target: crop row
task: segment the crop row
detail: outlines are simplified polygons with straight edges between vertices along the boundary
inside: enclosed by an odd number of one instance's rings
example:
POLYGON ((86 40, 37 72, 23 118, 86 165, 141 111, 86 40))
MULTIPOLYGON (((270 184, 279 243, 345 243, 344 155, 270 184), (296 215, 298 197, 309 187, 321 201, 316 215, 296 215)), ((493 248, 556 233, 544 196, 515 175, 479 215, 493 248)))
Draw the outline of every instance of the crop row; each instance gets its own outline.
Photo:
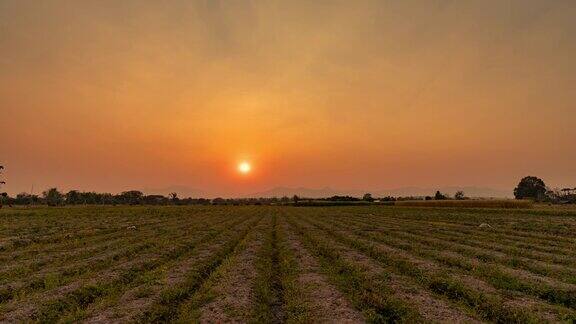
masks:
MULTIPOLYGON (((310 225, 308 232, 322 231, 324 240, 328 238, 352 248, 375 260, 393 272, 410 276, 424 288, 459 303, 463 302, 479 316, 487 320, 523 321, 535 317, 531 310, 511 307, 503 307, 505 300, 501 297, 507 295, 505 291, 515 291, 540 298, 550 303, 560 305, 553 310, 562 318, 573 318, 574 313, 570 308, 574 309, 574 290, 570 287, 563 289, 525 278, 521 279, 501 270, 492 264, 487 264, 472 262, 464 257, 454 258, 443 253, 447 245, 431 245, 429 241, 418 241, 392 231, 388 232, 366 231, 360 230, 362 223, 357 220, 332 217, 318 217, 311 216, 298 218, 310 225), (481 293, 467 283, 459 279, 460 276, 478 277, 501 291, 498 293, 481 293)), ((384 226, 374 226, 378 228, 387 228, 384 226)), ((372 223, 371 218, 365 223, 372 223)))

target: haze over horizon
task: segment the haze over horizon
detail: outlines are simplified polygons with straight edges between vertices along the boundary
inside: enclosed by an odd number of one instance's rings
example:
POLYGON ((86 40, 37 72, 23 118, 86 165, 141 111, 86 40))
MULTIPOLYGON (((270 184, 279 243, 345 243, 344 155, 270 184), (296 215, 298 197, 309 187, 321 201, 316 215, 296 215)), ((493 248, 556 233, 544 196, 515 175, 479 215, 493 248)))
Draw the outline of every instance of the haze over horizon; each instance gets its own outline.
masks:
POLYGON ((180 185, 224 196, 241 196, 277 187, 338 188, 349 190, 377 190, 407 187, 484 187, 510 191, 524 175, 537 175, 553 188, 576 185, 576 59, 576 6, 569 0, 375 1, 146 1, 0 0, 0 165, 4 165, 5 190, 12 194, 53 188, 109 192, 180 185), (240 162, 250 163, 248 173, 237 172, 240 162))

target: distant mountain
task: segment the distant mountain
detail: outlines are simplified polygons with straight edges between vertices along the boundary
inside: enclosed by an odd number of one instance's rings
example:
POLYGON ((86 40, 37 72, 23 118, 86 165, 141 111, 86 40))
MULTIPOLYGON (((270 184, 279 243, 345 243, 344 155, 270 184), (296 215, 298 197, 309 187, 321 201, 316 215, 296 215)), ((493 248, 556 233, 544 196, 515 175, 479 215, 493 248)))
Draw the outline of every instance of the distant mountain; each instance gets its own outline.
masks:
POLYGON ((151 188, 143 189, 142 192, 148 195, 162 195, 166 196, 173 192, 176 192, 180 198, 185 198, 190 197, 194 198, 205 197, 207 196, 206 192, 198 189, 185 186, 176 185, 170 186, 162 188, 151 188))
POLYGON ((507 191, 490 188, 469 186, 462 187, 450 186, 433 188, 410 187, 406 187, 384 190, 338 190, 327 187, 319 189, 300 187, 296 188, 284 187, 277 187, 266 191, 254 193, 246 196, 249 197, 281 197, 286 196, 291 197, 295 195, 308 198, 317 198, 328 197, 336 195, 346 195, 360 197, 367 192, 371 193, 374 197, 392 196, 396 197, 403 196, 433 196, 437 190, 446 194, 453 195, 458 191, 463 191, 467 197, 502 198, 511 197, 512 193, 507 191))

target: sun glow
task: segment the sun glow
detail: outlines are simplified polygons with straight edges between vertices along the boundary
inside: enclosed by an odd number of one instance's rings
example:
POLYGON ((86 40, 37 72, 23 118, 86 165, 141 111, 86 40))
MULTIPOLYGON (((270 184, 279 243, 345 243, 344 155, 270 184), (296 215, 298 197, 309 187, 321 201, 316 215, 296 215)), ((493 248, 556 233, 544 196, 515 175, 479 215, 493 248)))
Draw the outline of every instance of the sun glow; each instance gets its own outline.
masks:
POLYGON ((238 166, 238 171, 243 174, 247 174, 250 173, 251 169, 252 169, 251 165, 247 162, 241 162, 238 166))

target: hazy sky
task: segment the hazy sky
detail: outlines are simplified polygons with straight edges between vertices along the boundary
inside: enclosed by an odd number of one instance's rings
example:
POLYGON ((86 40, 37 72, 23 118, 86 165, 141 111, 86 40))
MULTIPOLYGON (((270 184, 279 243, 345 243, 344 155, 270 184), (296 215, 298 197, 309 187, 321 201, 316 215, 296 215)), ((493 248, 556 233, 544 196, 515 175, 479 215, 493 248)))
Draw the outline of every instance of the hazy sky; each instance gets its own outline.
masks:
POLYGON ((512 189, 521 176, 532 174, 542 177, 550 186, 576 186, 576 2, 572 0, 364 1, 154 1, 0 0, 0 163, 5 165, 6 190, 12 193, 50 187, 118 192, 124 189, 184 185, 223 195, 239 195, 278 186, 334 187, 352 189, 374 189, 414 186, 470 185, 512 189), (252 161, 254 172, 248 176, 239 176, 235 168, 240 159, 252 161))

